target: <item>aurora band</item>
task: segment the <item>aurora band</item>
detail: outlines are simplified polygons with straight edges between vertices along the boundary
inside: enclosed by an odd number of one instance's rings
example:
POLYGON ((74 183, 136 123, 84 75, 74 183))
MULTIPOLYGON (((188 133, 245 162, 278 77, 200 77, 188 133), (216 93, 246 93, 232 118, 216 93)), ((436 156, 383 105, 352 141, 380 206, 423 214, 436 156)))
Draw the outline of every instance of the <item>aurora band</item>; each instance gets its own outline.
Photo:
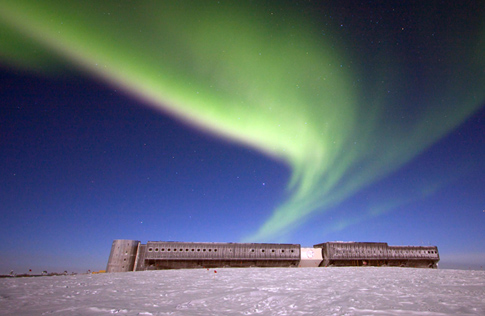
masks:
POLYGON ((254 233, 248 233, 246 241, 276 240, 289 233, 317 212, 325 212, 364 187, 397 169, 455 128, 482 106, 485 99, 484 27, 471 41, 477 42, 473 50, 456 47, 443 52, 447 64, 431 64, 421 87, 411 87, 411 93, 420 96, 412 107, 412 119, 403 123, 399 115, 404 109, 408 92, 400 85, 413 77, 397 60, 392 47, 384 47, 376 57, 362 56, 338 36, 322 36, 322 26, 328 35, 338 33, 338 27, 320 25, 317 18, 281 9, 281 2, 267 2, 259 6, 245 1, 210 2, 194 1, 121 2, 89 1, 70 2, 68 7, 64 1, 3 1, 0 5, 0 63, 52 75, 73 65, 76 69, 101 78, 110 84, 123 87, 145 103, 174 117, 224 138, 252 147, 286 164, 291 169, 291 178, 288 184, 288 197, 254 233), (363 63, 370 63, 372 67, 365 68, 363 63))

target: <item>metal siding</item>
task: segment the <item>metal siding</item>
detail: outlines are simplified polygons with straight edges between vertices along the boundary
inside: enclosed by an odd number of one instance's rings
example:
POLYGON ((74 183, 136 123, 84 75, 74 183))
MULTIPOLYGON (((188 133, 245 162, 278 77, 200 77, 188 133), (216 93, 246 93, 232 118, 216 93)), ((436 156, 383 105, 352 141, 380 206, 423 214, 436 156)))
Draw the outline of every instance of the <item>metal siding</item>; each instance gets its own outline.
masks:
POLYGON ((136 259, 138 247, 140 242, 136 240, 113 240, 112 246, 106 270, 108 272, 124 272, 133 271, 136 259))
POLYGON ((321 266, 327 266, 332 264, 343 265, 387 265, 400 266, 431 267, 436 268, 436 265, 439 260, 439 254, 436 246, 388 246, 387 243, 370 243, 348 242, 328 242, 326 243, 318 244, 314 246, 322 249, 323 259, 321 266))
MULTIPOLYGON (((231 265, 231 262, 238 266, 250 265, 275 266, 297 265, 297 263, 300 259, 300 245, 282 244, 260 244, 248 243, 244 244, 232 243, 191 243, 169 242, 148 242, 146 246, 145 255, 145 260, 152 262, 156 262, 160 260, 180 261, 178 260, 199 261, 201 260, 209 265, 216 262, 226 265, 231 265), (278 265, 276 261, 282 261, 278 265), (248 262, 246 265, 242 262, 248 262)), ((184 266, 192 265, 188 263, 184 266)))
POLYGON ((146 249, 146 245, 140 244, 139 247, 137 260, 137 264, 135 268, 135 271, 141 271, 145 270, 145 261, 146 249))

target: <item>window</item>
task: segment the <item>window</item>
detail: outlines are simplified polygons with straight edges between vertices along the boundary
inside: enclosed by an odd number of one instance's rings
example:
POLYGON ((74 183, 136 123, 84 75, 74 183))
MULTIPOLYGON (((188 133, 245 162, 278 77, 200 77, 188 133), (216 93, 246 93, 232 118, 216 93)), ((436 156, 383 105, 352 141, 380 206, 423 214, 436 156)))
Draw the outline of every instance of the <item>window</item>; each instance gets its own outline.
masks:
POLYGON ((208 249, 209 252, 213 251, 211 250, 213 249, 208 249))
POLYGON ((158 252, 159 250, 159 248, 155 248, 155 252, 158 252))
POLYGON ((171 250, 171 248, 168 248, 167 251, 170 252, 171 250))
POLYGON ((181 253, 183 250, 184 249, 180 249, 181 253))
POLYGON ((203 251, 204 252, 207 250, 204 248, 203 251))
POLYGON ((274 251, 276 250, 272 250, 272 253, 276 252, 274 251))
POLYGON ((124 258, 123 261, 126 261, 126 258, 124 258))
POLYGON ((161 251, 164 252, 165 250, 165 248, 161 248, 161 251))
POLYGON ((190 251, 188 250, 190 249, 186 249, 186 252, 190 251))
POLYGON ((286 251, 283 249, 280 251, 283 253, 286 251))
POLYGON ((260 249, 262 250, 260 251, 264 253, 266 251, 264 249, 260 249))
POLYGON ((217 249, 214 249, 214 252, 217 252, 217 249))
POLYGON ((193 252, 196 250, 193 248, 190 250, 193 252))
POLYGON ((197 249, 198 252, 200 252, 200 249, 197 249))
POLYGON ((294 250, 291 250, 291 253, 294 253, 294 250))
POLYGON ((150 247, 148 250, 150 252, 154 251, 152 250, 154 249, 150 247))
POLYGON ((253 249, 251 249, 251 252, 255 252, 255 250, 253 249))
POLYGON ((175 247, 173 250, 174 252, 178 250, 176 249, 175 247))

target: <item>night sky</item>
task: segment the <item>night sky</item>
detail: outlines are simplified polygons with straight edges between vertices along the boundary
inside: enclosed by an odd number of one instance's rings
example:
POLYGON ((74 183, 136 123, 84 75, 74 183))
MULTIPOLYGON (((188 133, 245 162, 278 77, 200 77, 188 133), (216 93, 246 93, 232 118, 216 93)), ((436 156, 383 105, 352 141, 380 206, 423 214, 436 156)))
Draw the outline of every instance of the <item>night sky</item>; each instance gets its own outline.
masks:
POLYGON ((10 1, 0 3, 0 272, 80 271, 105 269, 112 239, 233 242, 289 242, 309 246, 327 241, 382 241, 394 245, 438 245, 442 267, 478 268, 485 265, 485 9, 484 1, 96 1, 10 1))

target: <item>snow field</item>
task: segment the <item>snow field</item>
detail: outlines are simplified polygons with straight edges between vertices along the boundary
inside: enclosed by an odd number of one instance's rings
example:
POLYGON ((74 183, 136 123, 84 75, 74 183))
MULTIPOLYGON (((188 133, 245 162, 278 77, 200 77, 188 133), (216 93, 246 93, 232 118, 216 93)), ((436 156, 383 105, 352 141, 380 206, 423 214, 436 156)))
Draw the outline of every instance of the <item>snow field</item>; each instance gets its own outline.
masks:
POLYGON ((250 268, 236 269, 232 268, 212 269, 151 271, 107 274, 0 279, 0 315, 109 315, 113 314, 128 315, 485 315, 485 271, 442 270, 401 268, 345 267, 339 268, 250 268))

